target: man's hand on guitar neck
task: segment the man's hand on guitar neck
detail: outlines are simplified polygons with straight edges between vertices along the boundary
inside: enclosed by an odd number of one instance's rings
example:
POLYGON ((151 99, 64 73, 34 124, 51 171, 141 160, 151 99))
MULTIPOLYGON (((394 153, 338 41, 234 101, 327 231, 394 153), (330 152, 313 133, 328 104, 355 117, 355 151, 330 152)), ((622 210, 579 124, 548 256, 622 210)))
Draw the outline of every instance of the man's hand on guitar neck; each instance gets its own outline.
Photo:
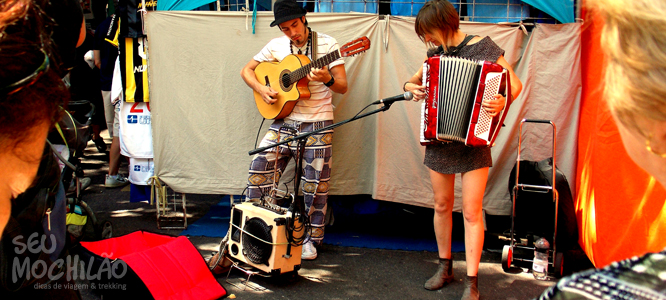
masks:
POLYGON ((327 65, 326 67, 325 65, 322 69, 316 68, 312 68, 310 72, 307 76, 308 80, 313 81, 317 81, 325 83, 329 82, 333 76, 329 73, 327 65))
POLYGON ((320 69, 316 68, 312 68, 310 73, 306 77, 311 81, 319 81, 325 84, 329 83, 333 78, 334 80, 333 84, 327 85, 333 92, 337 93, 342 94, 346 93, 347 89, 347 82, 346 73, 344 65, 337 65, 330 69, 326 66, 320 69))

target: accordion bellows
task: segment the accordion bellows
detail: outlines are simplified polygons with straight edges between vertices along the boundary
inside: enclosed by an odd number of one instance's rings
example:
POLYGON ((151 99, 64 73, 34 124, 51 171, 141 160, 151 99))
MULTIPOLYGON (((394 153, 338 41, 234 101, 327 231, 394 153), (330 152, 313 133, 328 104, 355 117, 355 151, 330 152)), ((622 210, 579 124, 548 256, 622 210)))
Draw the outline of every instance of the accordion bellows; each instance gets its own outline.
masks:
POLYGON ((474 147, 487 147, 492 146, 499 132, 511 102, 510 83, 509 71, 498 64, 487 61, 478 61, 458 57, 440 56, 434 56, 427 59, 424 63, 423 74, 423 81, 426 86, 426 97, 422 107, 421 144, 426 145, 436 143, 458 141, 474 147), (492 118, 481 106, 484 99, 493 99, 495 94, 503 94, 506 99, 506 104, 502 111, 492 118))

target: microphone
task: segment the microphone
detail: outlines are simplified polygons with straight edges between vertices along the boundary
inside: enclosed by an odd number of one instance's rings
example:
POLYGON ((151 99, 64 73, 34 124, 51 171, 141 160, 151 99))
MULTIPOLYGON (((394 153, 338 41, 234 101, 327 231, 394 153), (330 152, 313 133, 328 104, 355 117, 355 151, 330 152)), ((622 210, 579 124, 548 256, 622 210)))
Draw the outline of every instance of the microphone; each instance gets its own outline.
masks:
POLYGON ((406 93, 390 97, 375 101, 376 102, 371 103, 372 105, 379 104, 392 104, 393 102, 413 99, 413 95, 412 92, 404 92, 406 93))

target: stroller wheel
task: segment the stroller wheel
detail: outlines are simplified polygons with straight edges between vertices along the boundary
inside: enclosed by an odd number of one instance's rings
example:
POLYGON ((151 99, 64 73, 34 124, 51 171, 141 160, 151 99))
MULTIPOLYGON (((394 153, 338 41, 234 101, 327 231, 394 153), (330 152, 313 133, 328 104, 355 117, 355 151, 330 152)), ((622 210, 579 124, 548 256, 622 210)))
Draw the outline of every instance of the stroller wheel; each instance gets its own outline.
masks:
POLYGON ((511 246, 510 245, 506 245, 503 247, 501 265, 503 270, 506 272, 510 271, 512 263, 513 257, 513 250, 511 246))
POLYGON ((113 232, 112 223, 109 221, 105 221, 97 225, 95 229, 95 233, 98 239, 107 239, 112 237, 113 236, 113 232))

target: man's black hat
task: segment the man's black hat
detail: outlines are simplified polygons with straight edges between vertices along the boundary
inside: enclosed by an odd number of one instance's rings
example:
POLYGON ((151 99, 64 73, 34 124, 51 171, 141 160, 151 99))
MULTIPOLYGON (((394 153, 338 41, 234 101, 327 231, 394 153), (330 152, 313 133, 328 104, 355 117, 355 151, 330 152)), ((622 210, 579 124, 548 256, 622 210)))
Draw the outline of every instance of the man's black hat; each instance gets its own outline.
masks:
POLYGON ((284 22, 295 19, 299 18, 306 15, 307 11, 299 4, 294 0, 279 0, 274 3, 273 11, 275 20, 269 25, 272 27, 276 26, 284 22))

